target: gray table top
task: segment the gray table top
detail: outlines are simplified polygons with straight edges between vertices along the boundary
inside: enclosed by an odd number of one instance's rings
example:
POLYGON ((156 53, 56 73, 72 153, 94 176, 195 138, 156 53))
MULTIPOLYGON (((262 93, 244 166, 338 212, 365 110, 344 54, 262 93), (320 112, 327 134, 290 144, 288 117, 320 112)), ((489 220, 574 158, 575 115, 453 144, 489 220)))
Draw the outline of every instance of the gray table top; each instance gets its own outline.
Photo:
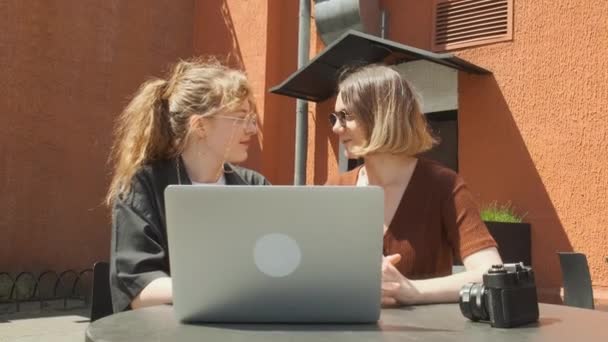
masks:
POLYGON ((229 324, 195 325, 180 324, 174 317, 172 306, 158 306, 111 315, 90 324, 86 332, 86 341, 169 341, 173 342, 190 341, 384 341, 489 341, 495 342, 508 341, 608 341, 608 313, 604 312, 547 304, 540 304, 540 320, 536 324, 510 329, 491 328, 489 324, 472 322, 462 316, 457 304, 436 305, 415 306, 396 309, 383 309, 379 324, 359 325, 229 324))

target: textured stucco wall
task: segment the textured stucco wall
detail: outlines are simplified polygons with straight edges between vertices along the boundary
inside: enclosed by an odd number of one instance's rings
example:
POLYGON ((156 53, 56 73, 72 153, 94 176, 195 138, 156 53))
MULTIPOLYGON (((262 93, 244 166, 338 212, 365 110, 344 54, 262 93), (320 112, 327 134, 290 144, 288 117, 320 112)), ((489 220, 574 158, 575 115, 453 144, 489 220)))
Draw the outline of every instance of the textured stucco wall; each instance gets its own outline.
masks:
POLYGON ((297 68, 299 5, 297 1, 270 0, 268 5, 269 17, 267 31, 265 77, 264 87, 259 91, 265 96, 264 107, 264 142, 262 156, 262 171, 275 184, 293 184, 294 175, 296 103, 295 99, 268 93, 270 88, 277 85, 287 78, 297 68))
POLYGON ((3 18, 0 22, 0 110, 0 233, 0 271, 33 271, 90 268, 93 261, 107 258, 109 254, 110 232, 109 212, 102 204, 108 181, 106 162, 111 141, 112 122, 142 81, 150 75, 159 75, 169 62, 192 55, 193 1, 170 2, 137 0, 129 1, 28 0, 28 1, 0 1, 0 12, 3 18))
POLYGON ((459 56, 493 71, 493 77, 478 77, 460 74, 460 159, 462 172, 482 202, 495 200, 512 202, 533 226, 533 258, 541 287, 554 296, 562 280, 555 251, 572 250, 587 254, 594 285, 599 292, 608 285, 608 264, 604 259, 608 254, 608 147, 608 21, 608 3, 604 1, 515 1, 513 41, 458 51, 459 56))

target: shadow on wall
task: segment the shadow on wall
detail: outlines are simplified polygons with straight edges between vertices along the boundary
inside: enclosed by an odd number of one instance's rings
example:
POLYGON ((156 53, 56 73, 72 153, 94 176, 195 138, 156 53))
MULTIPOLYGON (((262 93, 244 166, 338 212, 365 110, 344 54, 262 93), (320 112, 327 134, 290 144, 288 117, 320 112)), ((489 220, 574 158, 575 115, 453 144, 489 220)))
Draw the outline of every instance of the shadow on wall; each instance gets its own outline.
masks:
MULTIPOLYGON (((335 101, 335 96, 325 101, 316 105, 315 113, 309 125, 314 128, 315 134, 314 150, 312 151, 315 162, 314 167, 314 173, 313 184, 325 184, 329 175, 329 148, 332 149, 333 156, 335 156, 336 164, 339 157, 338 140, 337 136, 333 132, 328 118, 330 113, 333 112, 335 101)), ((309 154, 311 153, 309 148, 309 154)))
MULTIPOLYGON (((205 1, 195 1, 195 16, 193 42, 194 54, 200 56, 214 56, 221 62, 236 69, 245 70, 245 66, 240 46, 229 6, 226 0, 205 0, 205 1)), ((260 162, 261 148, 259 139, 255 139, 249 149, 249 157, 247 161, 244 165, 256 169, 260 162)), ((258 121, 260 131, 262 129, 261 125, 258 121)))
POLYGON ((511 202, 519 213, 526 214, 524 221, 531 223, 532 259, 540 300, 545 302, 560 303, 559 291, 561 284, 561 273, 556 251, 572 251, 572 247, 562 224, 554 207, 509 107, 494 76, 477 76, 460 72, 459 78, 459 134, 460 146, 459 150, 460 172, 466 180, 479 203, 484 204, 494 201, 502 203, 511 202))

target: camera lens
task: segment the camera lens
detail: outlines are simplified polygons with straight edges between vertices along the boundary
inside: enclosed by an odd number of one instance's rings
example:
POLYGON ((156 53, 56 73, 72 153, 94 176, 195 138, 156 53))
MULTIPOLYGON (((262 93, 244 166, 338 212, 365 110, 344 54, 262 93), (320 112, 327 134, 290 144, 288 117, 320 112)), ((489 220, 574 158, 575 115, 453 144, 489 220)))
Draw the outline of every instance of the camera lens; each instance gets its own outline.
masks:
POLYGON ((489 320, 489 316, 486 307, 486 290, 484 284, 474 283, 469 283, 462 287, 459 294, 459 303, 462 314, 466 317, 473 321, 485 320, 489 320))

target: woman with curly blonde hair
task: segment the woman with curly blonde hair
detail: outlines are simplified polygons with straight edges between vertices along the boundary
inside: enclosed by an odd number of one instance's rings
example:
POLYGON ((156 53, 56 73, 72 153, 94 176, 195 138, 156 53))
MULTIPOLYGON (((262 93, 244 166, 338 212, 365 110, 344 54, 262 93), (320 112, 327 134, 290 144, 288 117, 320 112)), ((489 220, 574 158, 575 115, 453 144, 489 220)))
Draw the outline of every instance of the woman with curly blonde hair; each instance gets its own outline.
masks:
POLYGON ((113 307, 115 312, 147 306, 173 302, 168 255, 164 200, 164 189, 172 184, 268 185, 267 180, 259 173, 231 164, 245 161, 248 156, 248 147, 257 132, 257 117, 250 86, 243 72, 216 63, 193 59, 177 63, 167 79, 152 79, 143 84, 118 119, 111 159, 114 174, 105 200, 112 209, 112 244, 110 268, 110 278, 113 307))

